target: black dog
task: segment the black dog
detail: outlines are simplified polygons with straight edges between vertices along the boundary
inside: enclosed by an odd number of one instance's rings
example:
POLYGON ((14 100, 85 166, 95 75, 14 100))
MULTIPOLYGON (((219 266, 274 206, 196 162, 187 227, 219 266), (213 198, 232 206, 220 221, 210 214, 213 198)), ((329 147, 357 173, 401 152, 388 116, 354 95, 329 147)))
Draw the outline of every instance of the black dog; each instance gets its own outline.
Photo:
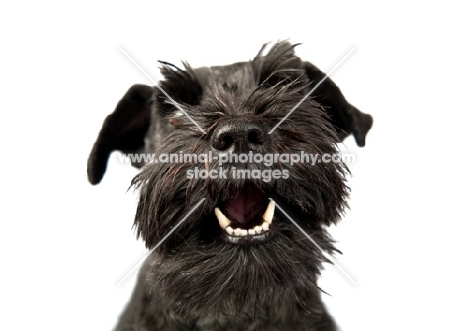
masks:
MULTIPOLYGON (((269 164, 236 160, 221 165, 219 157, 233 154, 290 155, 305 153, 321 156, 337 154, 336 144, 352 133, 359 146, 364 146, 366 134, 372 125, 372 116, 363 113, 347 102, 336 85, 328 78, 308 97, 301 101, 325 75, 311 63, 303 61, 294 54, 294 46, 287 42, 278 42, 264 55, 264 47, 254 60, 223 66, 193 69, 186 63, 184 70, 162 61, 164 79, 160 85, 167 95, 157 88, 140 85, 133 86, 118 104, 115 112, 107 117, 88 160, 88 176, 92 184, 99 183, 105 171, 110 152, 193 155, 212 154, 213 160, 192 160, 188 162, 148 162, 132 183, 141 193, 135 220, 136 231, 144 240, 148 248, 154 248, 170 231, 175 230, 147 259, 129 304, 119 321, 117 330, 205 330, 248 331, 267 330, 336 330, 335 323, 325 309, 316 283, 324 257, 320 249, 291 222, 286 215, 295 220, 324 251, 332 254, 336 251, 325 227, 338 221, 345 208, 348 191, 345 179, 347 168, 342 162, 305 162, 291 163, 276 161, 269 164), (219 177, 205 176, 211 170, 218 170, 219 177), (197 178, 194 171, 205 170, 205 175, 197 178), (276 128, 288 112, 297 106, 295 110, 276 128), (239 169, 244 171, 243 176, 234 176, 239 169)), ((143 167, 142 161, 134 160, 134 166, 143 167)))

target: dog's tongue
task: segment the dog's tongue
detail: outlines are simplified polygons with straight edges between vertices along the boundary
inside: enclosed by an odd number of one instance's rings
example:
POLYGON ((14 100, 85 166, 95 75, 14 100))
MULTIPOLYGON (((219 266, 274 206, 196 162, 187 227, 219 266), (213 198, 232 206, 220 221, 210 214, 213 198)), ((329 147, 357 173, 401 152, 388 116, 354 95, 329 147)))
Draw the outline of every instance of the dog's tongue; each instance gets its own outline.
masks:
POLYGON ((226 200, 224 204, 224 208, 226 212, 232 220, 236 220, 240 223, 244 224, 253 219, 257 215, 261 215, 264 211, 264 193, 256 187, 244 187, 239 193, 237 197, 230 199, 226 200))

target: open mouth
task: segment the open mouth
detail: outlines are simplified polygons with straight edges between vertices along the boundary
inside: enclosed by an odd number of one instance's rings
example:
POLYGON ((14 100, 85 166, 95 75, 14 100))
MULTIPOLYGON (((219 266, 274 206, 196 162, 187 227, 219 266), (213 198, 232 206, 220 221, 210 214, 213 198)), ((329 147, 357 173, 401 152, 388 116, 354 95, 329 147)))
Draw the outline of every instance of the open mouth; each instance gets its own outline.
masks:
POLYGON ((275 202, 267 199, 265 193, 258 188, 250 187, 244 187, 236 197, 228 199, 223 202, 214 210, 220 226, 222 230, 222 238, 230 243, 237 244, 255 242, 261 242, 270 238, 273 233, 274 226, 273 223, 275 208, 275 202))

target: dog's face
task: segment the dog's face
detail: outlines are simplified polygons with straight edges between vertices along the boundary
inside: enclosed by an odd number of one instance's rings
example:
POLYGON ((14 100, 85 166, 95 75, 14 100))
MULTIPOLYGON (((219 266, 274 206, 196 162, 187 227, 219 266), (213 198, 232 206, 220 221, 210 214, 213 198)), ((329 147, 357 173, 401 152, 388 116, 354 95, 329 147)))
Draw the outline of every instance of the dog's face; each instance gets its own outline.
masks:
POLYGON ((193 314, 198 316, 240 314, 247 316, 266 314, 267 303, 284 300, 283 292, 289 289, 316 288, 316 279, 324 259, 318 245, 325 251, 333 253, 333 244, 323 227, 337 221, 346 207, 347 187, 345 181, 347 169, 341 162, 280 162, 279 155, 306 155, 324 156, 338 154, 336 144, 352 132, 359 145, 364 145, 364 138, 372 123, 371 117, 360 112, 347 102, 330 79, 326 79, 311 97, 302 99, 325 75, 312 65, 295 57, 292 44, 284 42, 273 45, 267 55, 261 53, 252 61, 221 67, 193 69, 186 65, 184 71, 164 62, 162 71, 166 79, 159 85, 171 98, 156 88, 139 85, 132 87, 106 121, 90 157, 88 172, 91 183, 99 182, 104 172, 109 153, 114 150, 172 155, 211 155, 211 160, 193 158, 184 162, 149 162, 132 182, 141 194, 135 219, 136 230, 150 249, 158 245, 151 273, 161 297, 180 314, 193 314), (242 161, 231 158, 230 162, 221 162, 233 154, 272 156, 271 162, 242 161), (290 221, 289 216, 313 238, 314 244, 290 221), (159 243, 183 218, 186 218, 167 239, 159 243), (202 177, 195 175, 202 170, 206 171, 202 177), (200 206, 192 210, 204 198, 200 206))

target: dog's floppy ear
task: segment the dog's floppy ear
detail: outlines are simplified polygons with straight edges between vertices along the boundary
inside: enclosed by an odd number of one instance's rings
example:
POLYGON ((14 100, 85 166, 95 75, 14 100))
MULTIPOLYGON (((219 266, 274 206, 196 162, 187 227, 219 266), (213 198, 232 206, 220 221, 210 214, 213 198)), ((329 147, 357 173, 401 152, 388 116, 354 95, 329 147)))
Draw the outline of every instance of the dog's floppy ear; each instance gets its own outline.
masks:
MULTIPOLYGON (((329 115, 334 126, 336 127, 338 137, 342 142, 349 134, 353 134, 357 145, 361 147, 365 146, 365 141, 366 135, 372 126, 373 120, 371 116, 363 113, 346 101, 340 90, 328 76, 317 88, 312 94, 315 100, 321 104, 329 115)), ((304 62, 305 70, 308 77, 312 82, 311 89, 327 75, 312 64, 308 62, 304 62)))
MULTIPOLYGON (((87 172, 90 183, 94 185, 100 182, 106 170, 109 155, 116 150, 126 153, 133 153, 137 152, 144 146, 145 136, 148 130, 150 123, 151 104, 153 99, 153 88, 145 85, 133 85, 118 103, 115 111, 106 118, 88 159, 88 165, 87 172)), ((139 167, 142 165, 137 163, 131 163, 135 166, 139 167)))

